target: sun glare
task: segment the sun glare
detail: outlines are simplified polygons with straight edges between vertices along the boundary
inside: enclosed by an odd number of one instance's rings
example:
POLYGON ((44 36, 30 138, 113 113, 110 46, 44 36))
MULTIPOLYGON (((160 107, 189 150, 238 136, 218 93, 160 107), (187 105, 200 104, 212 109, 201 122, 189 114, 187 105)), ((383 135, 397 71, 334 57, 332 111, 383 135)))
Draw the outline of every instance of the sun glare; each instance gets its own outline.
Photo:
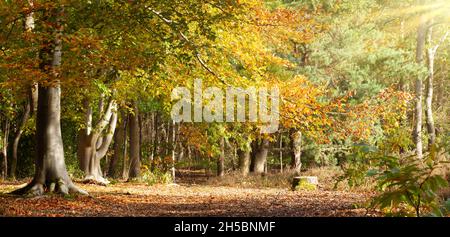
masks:
POLYGON ((386 9, 381 9, 378 11, 373 13, 372 20, 382 22, 397 22, 401 21, 406 23, 403 29, 406 34, 416 31, 419 24, 419 19, 418 15, 422 15, 428 22, 433 19, 442 22, 450 22, 450 0, 437 0, 422 5, 400 6, 396 8, 386 9))

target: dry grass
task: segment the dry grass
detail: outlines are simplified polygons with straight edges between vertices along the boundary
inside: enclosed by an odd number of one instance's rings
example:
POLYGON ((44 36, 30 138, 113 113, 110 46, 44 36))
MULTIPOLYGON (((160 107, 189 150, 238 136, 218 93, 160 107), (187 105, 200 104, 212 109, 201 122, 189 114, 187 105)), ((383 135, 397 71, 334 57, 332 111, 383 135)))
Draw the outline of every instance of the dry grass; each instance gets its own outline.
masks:
MULTIPOLYGON (((304 174, 301 175, 310 176, 317 176, 319 181, 319 188, 325 190, 333 190, 335 185, 337 181, 337 178, 343 174, 342 170, 339 167, 335 166, 328 166, 324 167, 312 168, 302 173, 304 174)), ((339 189, 337 190, 342 190, 347 186, 345 183, 341 183, 337 188, 339 189)))
POLYGON ((289 189, 291 185, 291 182, 293 175, 289 173, 277 173, 273 174, 271 173, 263 175, 257 175, 251 174, 244 176, 238 172, 232 172, 234 173, 229 173, 222 177, 211 177, 206 180, 205 184, 213 186, 241 187, 242 188, 276 188, 289 189))
POLYGON ((358 186, 354 187, 350 187, 347 182, 347 180, 344 180, 338 183, 338 179, 343 173, 340 167, 336 166, 328 166, 324 167, 313 168, 306 171, 301 175, 310 176, 317 176, 319 180, 319 188, 323 190, 334 190, 356 192, 372 192, 375 188, 375 182, 370 179, 365 179, 364 183, 358 186))
MULTIPOLYGON (((210 177, 205 180, 205 184, 216 186, 241 187, 244 188, 277 188, 290 189, 292 180, 295 175, 290 171, 282 173, 271 173, 263 175, 254 175, 250 174, 245 177, 238 172, 229 173, 222 177, 210 177)), ((358 187, 350 188, 345 181, 341 182, 335 187, 337 182, 337 178, 343 174, 342 170, 336 166, 328 166, 324 167, 312 168, 301 173, 302 176, 317 176, 319 181, 318 189, 330 191, 334 190, 357 192, 365 192, 373 190, 374 186, 373 182, 369 181, 358 187)))

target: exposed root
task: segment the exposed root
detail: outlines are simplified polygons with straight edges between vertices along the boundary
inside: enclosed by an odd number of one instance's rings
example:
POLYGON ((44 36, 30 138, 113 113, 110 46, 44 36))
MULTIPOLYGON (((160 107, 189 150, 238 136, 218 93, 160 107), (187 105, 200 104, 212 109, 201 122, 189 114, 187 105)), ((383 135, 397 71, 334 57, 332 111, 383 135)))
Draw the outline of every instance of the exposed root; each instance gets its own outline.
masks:
POLYGON ((59 193, 66 195, 70 194, 69 193, 69 190, 66 184, 63 180, 58 180, 58 182, 56 188, 56 192, 59 193))
POLYGON ((78 194, 84 195, 88 196, 89 194, 88 192, 84 190, 79 188, 73 184, 71 185, 69 185, 69 193, 78 194))
POLYGON ((51 183, 46 187, 44 184, 32 182, 24 187, 13 191, 9 194, 16 195, 32 197, 44 195, 46 193, 55 193, 65 195, 74 194, 89 195, 87 192, 77 187, 71 182, 67 185, 64 181, 60 180, 57 181, 59 182, 51 183))
POLYGON ((42 184, 38 183, 31 182, 24 187, 13 191, 9 194, 15 195, 32 196, 39 196, 44 194, 44 187, 42 184))
POLYGON ((108 186, 106 185, 110 184, 110 181, 102 177, 86 176, 82 182, 84 183, 93 184, 104 186, 108 186))

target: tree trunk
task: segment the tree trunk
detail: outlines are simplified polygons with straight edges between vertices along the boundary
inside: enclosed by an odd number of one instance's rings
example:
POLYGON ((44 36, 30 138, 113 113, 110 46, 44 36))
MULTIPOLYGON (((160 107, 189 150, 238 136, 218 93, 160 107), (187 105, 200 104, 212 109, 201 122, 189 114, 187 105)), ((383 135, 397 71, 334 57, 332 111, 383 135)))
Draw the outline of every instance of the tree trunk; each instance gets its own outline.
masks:
POLYGON ((124 159, 123 153, 124 149, 123 144, 124 146, 124 141, 126 133, 126 117, 122 115, 122 124, 117 128, 115 133, 114 136, 114 153, 109 165, 107 176, 113 178, 117 178, 118 176, 117 169, 117 165, 120 160, 124 159))
POLYGON ((35 175, 33 181, 23 189, 19 189, 15 193, 19 194, 29 192, 35 195, 42 195, 46 189, 53 191, 55 190, 64 194, 71 192, 84 192, 76 188, 72 182, 67 172, 64 157, 63 144, 60 125, 60 94, 61 92, 59 82, 57 86, 45 87, 39 86, 39 92, 36 129, 37 152, 36 169, 35 175))
POLYGON ((243 176, 247 176, 250 170, 250 168, 251 154, 250 149, 246 150, 238 149, 237 152, 239 160, 239 169, 241 173, 243 176))
POLYGON ((253 163, 253 167, 252 171, 256 174, 261 174, 265 173, 266 169, 265 168, 267 160, 267 157, 269 149, 269 141, 266 139, 262 139, 260 144, 256 144, 256 149, 254 150, 253 163))
POLYGON ((220 154, 217 163, 217 174, 219 177, 223 177, 225 174, 225 149, 224 138, 222 138, 220 142, 220 154))
POLYGON ((87 172, 89 168, 89 159, 91 156, 92 152, 92 148, 91 143, 92 137, 91 132, 92 134, 92 116, 93 112, 89 102, 86 98, 83 103, 86 111, 85 112, 85 128, 81 129, 79 132, 78 136, 78 140, 77 155, 80 167, 80 168, 83 172, 87 172))
MULTIPOLYGON (((434 64, 435 54, 434 50, 431 48, 427 50, 428 62, 428 73, 427 86, 426 88, 427 92, 425 101, 426 109, 426 116, 427 130, 429 137, 428 147, 430 150, 435 143, 436 137, 434 120, 433 115, 432 103, 433 99, 433 93, 434 71, 434 64)), ((429 40, 431 44, 432 30, 432 29, 430 29, 429 36, 429 40)))
POLYGON ((151 144, 150 148, 150 152, 148 160, 150 167, 153 162, 154 157, 154 153, 155 137, 156 134, 155 133, 156 128, 155 127, 155 120, 156 114, 155 112, 151 112, 151 121, 149 125, 150 129, 150 144, 151 144))
POLYGON ((172 173, 172 180, 174 184, 175 182, 176 174, 176 170, 175 166, 176 162, 176 151, 177 137, 176 135, 177 131, 175 122, 172 121, 172 127, 171 145, 172 152, 171 156, 172 160, 172 165, 171 169, 172 173))
POLYGON ((291 145, 292 153, 291 168, 296 174, 300 174, 302 164, 301 161, 302 138, 302 132, 298 130, 293 130, 295 131, 291 131, 291 145))
POLYGON ((184 161, 185 159, 185 152, 186 152, 182 142, 180 141, 178 141, 177 144, 178 151, 178 155, 176 160, 179 161, 184 161))
POLYGON ((433 35, 433 30, 431 26, 428 32, 428 44, 430 45, 427 51, 428 61, 428 76, 427 85, 426 108, 426 113, 427 131, 429 135, 429 141, 428 145, 429 151, 435 143, 436 137, 436 130, 434 121, 432 104, 433 100, 433 95, 434 73, 434 66, 435 56, 440 45, 445 42, 446 39, 449 34, 449 31, 445 32, 445 33, 438 43, 434 47, 432 39, 433 35))
POLYGON ((438 79, 437 84, 436 103, 437 110, 440 110, 444 108, 445 104, 445 95, 448 90, 446 90, 447 85, 448 86, 445 79, 450 77, 450 73, 449 75, 448 72, 445 72, 446 66, 447 65, 440 65, 440 66, 439 70, 443 72, 442 76, 437 78, 438 79))
POLYGON ((171 151, 171 144, 170 146, 171 138, 171 124, 168 120, 167 125, 167 127, 165 127, 165 155, 168 156, 169 156, 169 155, 171 151))
POLYGON ((106 155, 113 138, 117 122, 117 107, 116 102, 111 98, 105 111, 102 101, 101 101, 99 110, 101 114, 99 121, 94 128, 92 125, 92 110, 87 99, 85 100, 86 112, 86 128, 80 131, 78 149, 78 158, 80 162, 80 166, 85 175, 84 182, 92 182, 104 185, 108 184, 110 182, 103 177, 103 173, 101 167, 101 161, 106 155), (106 134, 103 134, 107 126, 106 134))
POLYGON ((155 167, 153 165, 153 159, 160 156, 160 133, 160 124, 159 126, 160 120, 160 116, 158 112, 155 112, 153 123, 153 139, 152 146, 153 144, 152 155, 152 161, 150 169, 153 171, 153 170, 155 167))
POLYGON ((139 150, 140 152, 139 143, 140 145, 139 138, 139 123, 138 119, 139 113, 136 102, 134 102, 134 114, 130 114, 129 125, 130 149, 130 164, 129 179, 138 178, 140 175, 140 155, 139 150))
MULTIPOLYGON (((21 119, 14 137, 12 155, 11 168, 10 173, 10 177, 15 181, 17 163, 18 157, 18 148, 19 144, 23 131, 32 111, 35 112, 35 104, 37 108, 37 84, 33 83, 30 89, 29 93, 21 119)), ((25 19, 25 31, 32 32, 34 28, 34 13, 30 12, 25 19)), ((33 1, 29 0, 28 2, 31 7, 33 7, 33 1)))
MULTIPOLYGON (((45 191, 56 192, 64 194, 73 193, 79 193, 86 194, 88 193, 77 188, 73 183, 68 174, 65 163, 64 157, 63 142, 61 133, 60 116, 61 109, 60 105, 61 97, 61 92, 58 69, 61 64, 62 34, 63 29, 62 18, 64 14, 63 6, 51 10, 50 16, 44 14, 44 23, 54 27, 55 32, 47 32, 51 35, 55 35, 55 39, 43 43, 43 47, 40 52, 41 63, 39 68, 49 76, 48 84, 44 85, 39 85, 36 130, 37 154, 35 168, 35 175, 32 181, 25 187, 11 192, 14 194, 24 194, 29 193, 33 195, 42 195, 45 191)), ((51 26, 47 29, 51 30, 51 26)))
MULTIPOLYGON (((436 137, 440 136, 444 131, 443 124, 448 124, 449 122, 448 118, 450 118, 450 116, 447 112, 447 107, 445 103, 445 99, 446 99, 445 95, 448 90, 445 88, 448 87, 448 86, 446 82, 446 78, 448 78, 448 74, 443 72, 442 76, 437 78, 437 82, 436 95, 435 102, 436 100, 436 111, 438 111, 442 114, 446 115, 447 119, 442 123, 440 124, 436 124, 436 137)), ((446 65, 441 65, 440 69, 441 71, 445 71, 445 69, 446 65)))
POLYGON ((280 132, 279 141, 279 152, 280 168, 280 173, 283 173, 283 136, 282 132, 280 132))
POLYGON ((3 133, 1 150, 1 154, 3 159, 2 166, 1 175, 1 179, 6 179, 7 175, 8 167, 8 149, 9 141, 8 143, 9 138, 10 124, 8 117, 7 119, 6 117, 3 126, 3 133))
POLYGON ((28 99, 27 99, 23 114, 20 121, 15 134, 13 143, 12 154, 11 167, 10 172, 10 176, 14 181, 15 179, 18 156, 18 148, 20 140, 21 137, 27 122, 30 116, 31 106, 30 100, 28 99))
POLYGON ((128 165, 128 160, 127 156, 128 152, 127 153, 128 147, 128 143, 127 132, 129 125, 129 116, 128 113, 125 117, 124 115, 124 135, 123 146, 123 150, 122 170, 122 177, 124 180, 128 179, 129 172, 128 165))
POLYGON ((139 113, 138 118, 138 126, 139 142, 139 158, 141 158, 142 151, 143 143, 143 136, 142 132, 143 124, 142 119, 143 121, 143 114, 139 113))
POLYGON ((187 157, 189 164, 189 170, 191 170, 193 161, 192 158, 192 152, 191 147, 190 145, 186 145, 187 153, 187 157))
MULTIPOLYGON (((423 97, 422 92, 423 88, 422 81, 422 77, 423 76, 419 75, 416 80, 415 85, 415 123, 414 132, 413 136, 416 147, 416 155, 418 159, 422 159, 423 157, 422 129, 422 112, 423 110, 422 105, 423 97)), ((426 24, 426 19, 423 14, 420 18, 420 23, 417 34, 416 62, 421 65, 423 62, 427 29, 426 24)))
MULTIPOLYGON (((233 153, 231 154, 233 155, 229 156, 230 158, 230 162, 231 168, 234 172, 237 168, 236 167, 237 150, 236 147, 232 145, 229 141, 230 140, 226 140, 225 145, 226 148, 225 149, 233 153)), ((226 158, 226 154, 225 152, 225 156, 226 158)))

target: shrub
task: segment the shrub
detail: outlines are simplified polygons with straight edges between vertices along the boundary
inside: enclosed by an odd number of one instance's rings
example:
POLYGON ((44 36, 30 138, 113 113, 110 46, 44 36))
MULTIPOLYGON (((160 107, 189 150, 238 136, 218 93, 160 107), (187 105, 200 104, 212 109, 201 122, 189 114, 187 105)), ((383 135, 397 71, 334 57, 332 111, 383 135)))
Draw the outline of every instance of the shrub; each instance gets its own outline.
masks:
POLYGON ((343 175, 338 176, 337 180, 335 184, 335 189, 342 181, 347 181, 348 186, 351 188, 360 186, 364 185, 368 182, 366 174, 369 169, 374 165, 374 161, 372 158, 377 150, 376 148, 368 145, 361 144, 353 146, 353 152, 345 157, 345 161, 340 166, 343 172, 343 175))
POLYGON ((448 183, 442 175, 438 173, 439 169, 444 168, 445 161, 441 160, 439 155, 432 151, 423 160, 419 160, 414 156, 409 156, 402 158, 384 156, 378 157, 378 168, 369 170, 367 175, 376 177, 378 188, 382 193, 373 199, 372 206, 377 207, 383 210, 386 210, 389 215, 403 215, 408 216, 414 214, 417 216, 421 216, 423 212, 438 214, 443 214, 440 210, 442 201, 438 195, 438 191, 443 188, 448 187, 448 183))
POLYGON ((142 181, 143 181, 149 185, 162 184, 168 184, 173 182, 173 178, 170 172, 161 170, 162 169, 156 168, 150 170, 145 166, 143 166, 144 171, 142 173, 142 181))
POLYGON ((72 179, 82 179, 84 177, 84 173, 79 167, 78 163, 68 163, 67 166, 67 170, 69 174, 72 179))
POLYGON ((355 148, 354 153, 348 157, 347 166, 343 167, 344 175, 338 178, 338 182, 346 180, 350 186, 357 186, 368 180, 374 180, 376 184, 376 188, 379 193, 372 201, 370 207, 382 209, 387 215, 406 216, 421 216, 424 212, 435 215, 444 215, 444 210, 438 192, 443 188, 448 187, 448 183, 439 171, 445 169, 445 164, 449 162, 443 160, 444 157, 435 146, 421 161, 414 155, 403 156, 399 155, 387 155, 385 151, 381 151, 373 147, 360 145, 355 148))

